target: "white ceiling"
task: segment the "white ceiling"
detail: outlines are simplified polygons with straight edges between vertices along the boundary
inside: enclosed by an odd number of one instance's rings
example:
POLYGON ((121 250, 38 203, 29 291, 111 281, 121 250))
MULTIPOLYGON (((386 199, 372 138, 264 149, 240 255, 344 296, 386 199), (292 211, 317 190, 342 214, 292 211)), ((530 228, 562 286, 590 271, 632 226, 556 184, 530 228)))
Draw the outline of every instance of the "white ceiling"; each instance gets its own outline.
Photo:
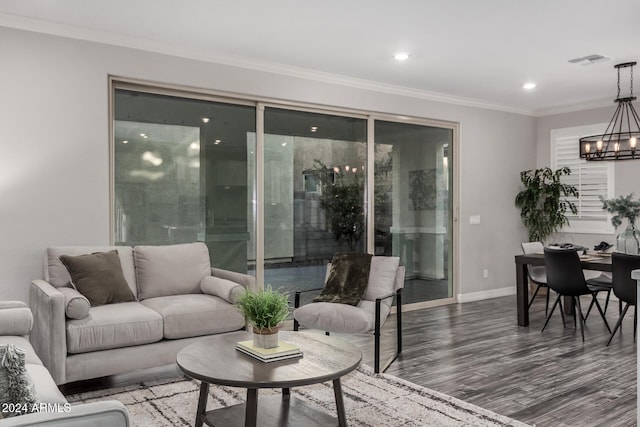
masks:
MULTIPOLYGON (((640 0, 305 0, 120 0, 98 1, 76 0, 0 0, 0 25, 168 53, 366 87, 379 86, 382 90, 462 103, 538 115, 612 105, 616 94, 616 72, 613 67, 616 63, 640 60, 640 0), (609 57, 609 61, 585 66, 571 63, 567 60, 597 53, 609 57), (391 55, 400 50, 411 52, 411 58, 404 62, 396 62, 391 55), (531 91, 524 91, 521 84, 532 80, 539 86, 531 91)), ((628 85, 628 74, 623 74, 623 95, 628 85)), ((637 87, 640 92, 640 68, 636 67, 637 87)))

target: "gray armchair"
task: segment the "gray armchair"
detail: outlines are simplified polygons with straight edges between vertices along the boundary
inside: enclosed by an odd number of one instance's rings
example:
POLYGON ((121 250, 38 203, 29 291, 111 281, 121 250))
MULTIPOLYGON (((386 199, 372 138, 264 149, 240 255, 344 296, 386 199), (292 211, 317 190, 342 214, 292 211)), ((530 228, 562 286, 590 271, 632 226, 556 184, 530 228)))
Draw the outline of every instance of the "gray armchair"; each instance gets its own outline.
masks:
MULTIPOLYGON (((401 293, 404 286, 405 267, 399 265, 399 258, 394 257, 372 256, 371 269, 365 294, 357 306, 337 303, 319 302, 312 302, 301 306, 301 295, 307 292, 316 292, 321 289, 313 289, 296 292, 294 304, 294 330, 298 331, 300 326, 312 329, 324 330, 327 334, 332 332, 342 334, 372 334, 374 338, 374 369, 376 373, 383 372, 395 360, 402 350, 402 330, 401 323, 402 317, 401 293), (384 362, 381 361, 381 329, 391 312, 394 298, 396 302, 397 344, 393 356, 384 362)), ((331 269, 331 264, 327 265, 327 278, 331 269)))

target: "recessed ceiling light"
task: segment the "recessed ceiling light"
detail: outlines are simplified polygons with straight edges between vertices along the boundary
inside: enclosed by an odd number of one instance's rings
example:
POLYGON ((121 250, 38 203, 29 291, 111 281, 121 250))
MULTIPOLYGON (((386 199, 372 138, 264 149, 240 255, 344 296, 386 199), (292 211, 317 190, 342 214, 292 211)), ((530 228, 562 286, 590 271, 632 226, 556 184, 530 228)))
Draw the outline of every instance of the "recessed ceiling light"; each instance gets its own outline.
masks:
POLYGON ((393 58, 399 61, 403 61, 406 60, 410 57, 409 53, 403 52, 399 52, 394 54, 393 58))
POLYGON ((207 117, 203 117, 202 119, 203 123, 208 123, 210 119, 207 117))
POLYGON ((130 141, 127 140, 122 140, 122 144, 126 144, 130 141))
POLYGON ((317 126, 311 126, 310 129, 311 132, 317 132, 318 128, 317 126))
POLYGON ((217 139, 214 141, 214 145, 219 145, 221 142, 221 140, 217 139))
POLYGON ((536 86, 536 84, 532 82, 526 82, 528 83, 524 83, 522 87, 524 88, 522 89, 530 90, 534 89, 536 86))

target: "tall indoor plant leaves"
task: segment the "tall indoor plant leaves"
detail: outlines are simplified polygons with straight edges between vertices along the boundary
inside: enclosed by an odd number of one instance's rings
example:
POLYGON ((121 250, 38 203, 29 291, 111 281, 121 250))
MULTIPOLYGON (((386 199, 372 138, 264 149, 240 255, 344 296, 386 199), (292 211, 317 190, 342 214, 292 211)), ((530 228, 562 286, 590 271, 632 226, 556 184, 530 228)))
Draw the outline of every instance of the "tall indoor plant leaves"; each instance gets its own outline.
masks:
POLYGON ((569 224, 566 214, 567 210, 577 215, 576 205, 567 198, 579 196, 576 187, 561 182, 561 177, 571 173, 570 168, 566 166, 555 171, 548 167, 532 170, 522 171, 519 176, 525 189, 518 193, 515 199, 515 205, 521 209, 521 218, 529 233, 529 241, 543 241, 551 234, 557 231, 563 226, 569 224))
POLYGON ((364 216, 364 186, 358 171, 346 177, 341 169, 336 173, 334 184, 332 176, 326 172, 330 170, 319 160, 315 159, 314 165, 322 187, 321 195, 319 199, 320 205, 325 211, 329 227, 337 241, 343 240, 348 244, 350 251, 354 251, 363 235, 365 229, 364 216))

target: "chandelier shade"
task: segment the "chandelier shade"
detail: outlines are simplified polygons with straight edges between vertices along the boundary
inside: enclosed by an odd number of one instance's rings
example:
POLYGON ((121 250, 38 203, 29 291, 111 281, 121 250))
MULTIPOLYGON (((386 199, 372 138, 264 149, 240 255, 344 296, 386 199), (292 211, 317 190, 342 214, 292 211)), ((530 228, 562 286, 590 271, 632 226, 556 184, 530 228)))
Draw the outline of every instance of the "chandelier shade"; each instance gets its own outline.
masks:
POLYGON ((615 100, 617 107, 605 131, 601 134, 584 137, 579 139, 580 149, 580 157, 589 161, 619 160, 636 159, 640 158, 640 153, 637 149, 640 138, 640 118, 633 105, 636 98, 633 94, 633 68, 637 62, 629 62, 616 65, 618 73, 618 94, 615 100), (630 97, 620 97, 620 69, 630 68, 630 97))

